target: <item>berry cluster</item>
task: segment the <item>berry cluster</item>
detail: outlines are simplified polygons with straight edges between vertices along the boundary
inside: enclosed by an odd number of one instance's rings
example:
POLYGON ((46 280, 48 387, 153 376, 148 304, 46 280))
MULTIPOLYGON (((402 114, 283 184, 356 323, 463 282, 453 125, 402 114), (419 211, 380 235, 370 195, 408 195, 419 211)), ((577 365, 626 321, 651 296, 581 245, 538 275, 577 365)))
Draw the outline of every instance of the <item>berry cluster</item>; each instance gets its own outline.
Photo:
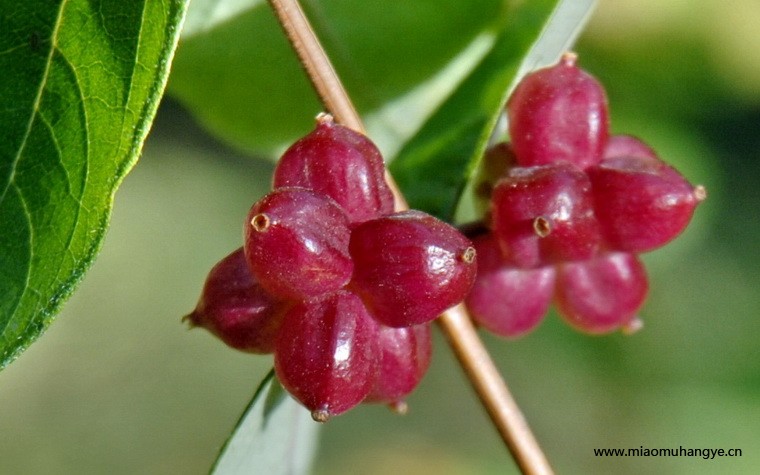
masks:
POLYGON ((244 245, 212 268, 196 310, 187 317, 193 325, 205 327, 232 347, 252 353, 274 353, 276 374, 284 387, 322 422, 364 401, 387 403, 401 410, 404 397, 414 389, 429 365, 431 349, 430 321, 448 308, 463 300, 475 280, 475 252, 471 242, 450 225, 419 211, 394 212, 394 198, 384 178, 385 169, 381 153, 367 137, 334 123, 329 115, 319 115, 316 129, 292 145, 282 156, 274 173, 273 190, 253 205, 245 222, 244 245))
POLYGON ((478 278, 466 302, 476 322, 503 337, 519 336, 538 326, 553 299, 560 314, 573 326, 589 333, 604 333, 617 329, 632 330, 641 324, 635 314, 643 303, 648 288, 645 270, 637 254, 658 248, 676 237, 687 225, 697 204, 705 197, 704 188, 691 186, 678 172, 660 160, 651 148, 632 136, 609 136, 606 93, 597 80, 576 66, 574 54, 566 54, 557 65, 533 72, 522 80, 506 104, 511 142, 498 144, 487 152, 485 167, 493 176, 482 188, 490 199, 489 226, 491 232, 474 240, 479 258, 478 278))

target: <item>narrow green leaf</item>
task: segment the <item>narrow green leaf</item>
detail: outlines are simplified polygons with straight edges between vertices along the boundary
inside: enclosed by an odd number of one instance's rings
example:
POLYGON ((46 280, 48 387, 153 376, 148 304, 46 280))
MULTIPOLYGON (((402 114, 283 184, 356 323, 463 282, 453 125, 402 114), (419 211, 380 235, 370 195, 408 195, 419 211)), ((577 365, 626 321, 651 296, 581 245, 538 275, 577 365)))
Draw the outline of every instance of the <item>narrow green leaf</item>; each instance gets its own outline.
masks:
POLYGON ((554 62, 570 45, 580 30, 592 8, 594 0, 537 0, 522 3, 515 9, 508 11, 491 49, 482 61, 404 147, 391 165, 391 171, 412 207, 426 211, 448 221, 456 220, 462 222, 476 217, 477 207, 472 201, 472 182, 481 158, 504 107, 509 94, 520 76, 532 69, 554 62), (459 212, 456 210, 466 188, 468 192, 459 212))
MULTIPOLYGON (((313 90, 266 1, 260 0, 193 0, 170 82, 169 93, 176 97, 213 133, 236 146, 250 151, 270 153, 284 143, 290 142, 313 127, 313 118, 321 109, 313 90)), ((383 107, 389 101, 403 95, 433 76, 482 31, 490 27, 504 0, 417 0, 406 2, 371 2, 352 0, 302 0, 301 3, 360 113, 366 115, 383 107)))
POLYGON ((309 473, 316 446, 319 425, 312 420, 308 411, 292 399, 281 386, 272 371, 262 382, 248 407, 237 424, 232 434, 220 452, 219 456, 211 472, 217 475, 226 475, 259 473, 270 475, 294 475, 309 473))
POLYGON ((0 316, 0 369, 7 365, 47 327, 64 300, 69 296, 98 251, 109 220, 114 191, 136 161, 162 93, 185 9, 185 0, 30 0, 0 4, 0 117, 0 316))

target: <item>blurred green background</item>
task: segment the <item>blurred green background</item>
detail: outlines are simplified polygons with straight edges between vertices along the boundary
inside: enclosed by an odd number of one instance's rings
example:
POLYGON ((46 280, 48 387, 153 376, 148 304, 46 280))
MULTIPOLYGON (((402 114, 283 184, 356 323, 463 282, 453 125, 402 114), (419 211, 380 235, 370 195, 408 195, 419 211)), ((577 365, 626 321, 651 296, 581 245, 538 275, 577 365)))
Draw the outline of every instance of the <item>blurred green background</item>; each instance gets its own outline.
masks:
MULTIPOLYGON (((700 2, 641 0, 624 2, 602 1, 577 47, 582 65, 605 83, 610 99, 613 131, 640 135, 693 182, 705 184, 709 194, 686 233, 668 247, 645 256, 651 280, 650 297, 641 312, 646 328, 633 336, 590 337, 573 331, 551 314, 535 333, 513 342, 482 335, 558 474, 717 473, 750 474, 760 473, 760 251, 760 48, 760 3, 754 0, 700 2), (709 460, 682 457, 594 458, 593 448, 741 448, 743 457, 709 460)), ((187 331, 179 319, 193 308, 208 269, 219 259, 240 245, 242 220, 252 202, 268 190, 272 163, 244 156, 205 134, 176 102, 166 100, 139 163, 118 192, 111 228, 96 264, 44 337, 0 374, 0 474, 122 474, 205 473, 272 360, 230 351, 202 330, 187 331)), ((517 471, 439 334, 432 369, 410 401, 410 415, 396 417, 381 407, 363 406, 330 422, 323 429, 315 473, 502 474, 517 471)))

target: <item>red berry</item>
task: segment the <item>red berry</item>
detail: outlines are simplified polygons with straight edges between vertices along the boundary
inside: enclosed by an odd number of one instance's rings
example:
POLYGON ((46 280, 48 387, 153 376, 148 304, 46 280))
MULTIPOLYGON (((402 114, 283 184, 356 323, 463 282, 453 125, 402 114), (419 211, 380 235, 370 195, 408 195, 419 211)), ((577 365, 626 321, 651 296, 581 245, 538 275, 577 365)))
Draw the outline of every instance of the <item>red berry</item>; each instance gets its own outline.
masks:
POLYGON ((452 226, 422 212, 416 211, 406 211, 365 222, 355 228, 352 234, 349 247, 354 263, 354 275, 350 286, 358 292, 376 319, 387 326, 402 327, 423 323, 433 319, 445 310, 463 300, 473 283, 476 269, 475 251, 470 242, 452 226))
POLYGON ((249 212, 245 226, 245 252, 251 269, 263 287, 275 296, 290 299, 304 299, 314 297, 340 289, 350 280, 353 266, 348 250, 349 235, 348 219, 340 206, 327 196, 302 188, 279 188, 255 203, 249 212))
POLYGON ((523 335, 534 329, 542 320, 551 302, 554 291, 555 270, 550 266, 533 269, 524 269, 515 267, 504 260, 497 242, 491 234, 477 238, 473 241, 478 257, 478 272, 475 283, 466 300, 466 304, 474 320, 488 330, 503 337, 515 337, 523 335))
POLYGON ((378 330, 377 325, 359 298, 349 291, 339 291, 322 299, 303 302, 296 305, 286 314, 275 349, 275 370, 278 378, 285 389, 311 411, 314 419, 323 422, 356 406, 368 395, 376 379, 378 355, 378 330))
POLYGON ((520 166, 530 166, 569 161, 581 168, 585 168, 600 161, 608 134, 608 122, 607 99, 603 88, 596 79, 576 66, 576 56, 567 53, 557 65, 539 70, 525 76, 512 94, 507 105, 510 137, 520 166))
POLYGON ((194 311, 186 317, 192 325, 205 328, 231 347, 242 351, 259 354, 271 353, 274 349, 275 339, 281 323, 283 313, 287 306, 284 302, 275 300, 256 282, 247 265, 243 249, 240 248, 223 259, 212 268, 206 280, 202 294, 194 311))
POLYGON ((276 167, 273 180, 274 187, 293 186, 305 187, 329 196, 344 208, 351 222, 360 222, 394 212, 394 198, 384 178, 385 169, 383 159, 377 147, 364 135, 333 122, 330 116, 322 115, 315 130, 295 143, 284 153, 276 167))
POLYGON ((624 253, 609 253, 588 261, 566 263, 558 266, 555 298, 559 312, 572 326, 589 333, 603 333, 612 331, 622 327, 632 321, 646 296, 648 288, 646 273, 642 263, 634 254, 624 253))
POLYGON ((653 149, 637 138, 629 135, 615 135, 608 138, 603 155, 604 159, 622 156, 636 157, 656 159, 658 158, 653 149))
POLYGON ((485 152, 482 165, 480 168, 480 174, 476 179, 478 183, 476 191, 479 197, 485 200, 490 200, 495 184, 506 174, 508 170, 516 165, 516 159, 510 143, 506 142, 500 142, 491 147, 485 152))
POLYGON ((585 173, 570 163, 562 163, 532 167, 514 167, 495 187, 492 198, 492 227, 502 247, 505 257, 519 267, 528 268, 565 261, 588 259, 596 253, 599 242, 599 229, 592 207, 591 183, 585 173))
POLYGON ((594 198, 594 209, 599 221, 604 239, 610 249, 638 253, 655 249, 674 239, 687 225, 697 204, 706 196, 703 187, 692 187, 677 171, 657 158, 618 156, 605 159, 602 163, 587 170, 592 186, 594 198))
POLYGON ((365 400, 367 402, 389 403, 402 410, 405 406, 402 400, 414 390, 428 369, 431 357, 432 347, 430 323, 408 327, 396 328, 381 325, 378 333, 379 355, 380 355, 378 373, 372 390, 365 400))

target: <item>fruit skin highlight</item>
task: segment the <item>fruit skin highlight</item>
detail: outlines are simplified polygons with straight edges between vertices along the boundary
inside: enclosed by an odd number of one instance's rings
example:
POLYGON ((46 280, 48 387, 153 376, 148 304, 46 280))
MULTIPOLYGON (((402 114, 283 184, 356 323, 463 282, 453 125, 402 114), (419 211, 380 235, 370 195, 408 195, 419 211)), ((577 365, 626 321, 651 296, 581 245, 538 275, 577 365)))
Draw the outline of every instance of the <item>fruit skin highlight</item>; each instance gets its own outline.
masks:
POLYGON ((592 206, 591 182, 583 171, 567 161, 531 167, 512 167, 497 183, 492 194, 492 228, 506 257, 520 267, 532 268, 566 261, 588 259, 596 254, 600 241, 599 227, 592 206))
POLYGON ((316 129, 297 141, 282 155, 275 169, 273 179, 273 188, 288 186, 304 187, 326 195, 336 201, 345 211, 351 223, 359 223, 394 212, 394 197, 384 178, 385 168, 383 158, 374 143, 364 135, 344 126, 334 123, 331 116, 324 114, 318 116, 316 129))
POLYGON ((282 321, 282 316, 288 307, 288 303, 274 298, 260 286, 248 268, 243 249, 239 248, 216 264, 211 270, 207 278, 200 298, 194 311, 184 318, 194 327, 203 327, 219 338, 230 347, 246 352, 257 354, 265 354, 273 352, 276 338, 282 321))
POLYGON ((478 255, 478 274, 472 289, 466 299, 466 304, 475 322, 491 332, 505 338, 514 338, 526 334, 535 328, 543 319, 552 300, 555 280, 555 270, 553 266, 548 266, 531 269, 526 269, 508 265, 502 254, 499 246, 492 233, 474 238, 473 243, 478 255))
POLYGON ((430 365, 432 346, 429 322, 448 308, 462 301, 475 280, 475 248, 457 229, 421 211, 394 212, 394 198, 385 180, 384 162, 376 146, 366 136, 334 123, 328 115, 320 114, 316 128, 287 150, 275 170, 274 189, 252 205, 244 224, 244 245, 212 269, 197 308, 186 318, 195 325, 203 326, 234 348, 256 353, 274 353, 275 373, 285 389, 311 412, 316 421, 323 422, 363 402, 386 403, 399 413, 405 410, 404 398, 415 389, 430 365))
POLYGON ((432 320, 445 310, 463 300, 474 282, 476 270, 475 251, 470 242, 455 228, 425 213, 417 211, 405 211, 362 223, 353 230, 349 246, 349 251, 354 261, 354 273, 349 287, 360 295, 375 318, 382 324, 393 327, 404 327, 424 323, 432 320))
POLYGON ((417 386, 429 367, 432 353, 432 344, 430 323, 426 323, 409 327, 397 328, 380 325, 378 333, 379 355, 378 370, 372 390, 364 402, 384 403, 389 404, 398 411, 404 412, 405 408, 404 398, 410 394, 417 386))
POLYGON ((606 158, 598 165, 589 168, 587 172, 592 184, 595 212, 599 219, 605 243, 609 249, 637 253, 647 252, 660 247, 671 241, 684 230, 690 221, 696 206, 704 197, 704 188, 694 187, 673 168, 656 158, 624 155, 606 158))
POLYGON ((378 326, 359 298, 349 291, 338 291, 322 299, 307 301, 297 304, 286 313, 275 347, 275 372, 284 388, 312 412, 312 418, 323 423, 331 417, 342 413, 361 403, 370 392, 376 379, 378 356, 378 326))
POLYGON ((568 323, 582 331, 596 334, 609 332, 623 327, 634 319, 647 294, 648 286, 646 274, 643 264, 635 255, 628 253, 611 253, 586 261, 572 262, 558 266, 555 300, 560 314, 568 323))
POLYGON ((476 322, 501 337, 512 338, 526 334, 538 325, 552 300, 560 316, 579 331, 596 334, 620 330, 629 334, 642 326, 637 314, 648 292, 647 276, 638 254, 659 248, 679 235, 688 224, 698 203, 707 197, 703 186, 694 186, 657 156, 656 152, 640 139, 629 135, 609 135, 607 102, 603 87, 592 76, 577 67, 575 54, 567 53, 556 65, 525 75, 506 104, 511 142, 498 143, 487 150, 475 186, 478 199, 490 201, 484 221, 489 233, 474 240, 480 258, 478 276, 466 303, 476 322))
POLYGON ((538 70, 525 76, 520 82, 508 100, 507 109, 510 136, 518 164, 522 166, 533 166, 568 161, 583 169, 600 162, 607 139, 609 123, 606 93, 601 85, 595 78, 576 66, 577 55, 567 52, 556 65, 538 70))
POLYGON ((348 245, 350 234, 348 218, 342 208, 328 196, 303 188, 287 187, 274 190, 252 206, 245 223, 245 253, 252 272, 264 288, 273 295, 282 299, 301 300, 317 297, 340 289, 350 280, 353 268, 352 260, 348 253, 348 245))

